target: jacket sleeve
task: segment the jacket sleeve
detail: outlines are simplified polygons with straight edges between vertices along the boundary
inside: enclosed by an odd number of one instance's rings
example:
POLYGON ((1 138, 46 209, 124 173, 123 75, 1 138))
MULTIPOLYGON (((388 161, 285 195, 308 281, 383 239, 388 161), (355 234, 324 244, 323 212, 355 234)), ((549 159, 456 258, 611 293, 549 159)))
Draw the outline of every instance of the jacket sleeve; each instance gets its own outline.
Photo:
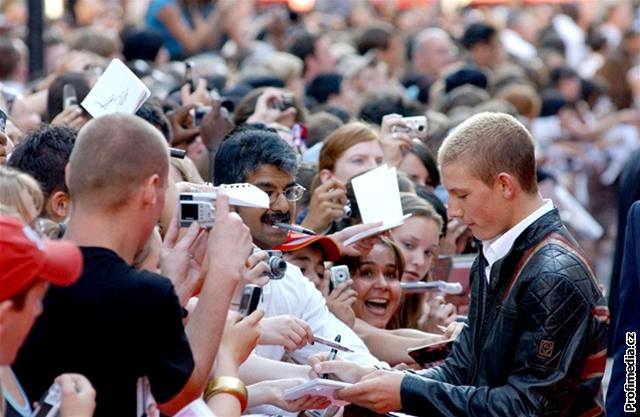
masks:
MULTIPOLYGON (((468 416, 521 417, 545 415, 561 415, 562 411, 556 407, 567 407, 572 403, 566 399, 575 394, 585 359, 591 324, 590 308, 576 284, 564 275, 564 270, 557 273, 542 273, 533 280, 528 289, 523 292, 520 303, 521 331, 518 335, 511 366, 512 371, 502 386, 467 386, 447 383, 417 375, 408 374, 402 381, 401 392, 403 411, 410 414, 456 417, 468 416)), ((584 279, 590 279, 585 272, 584 279)))
POLYGON ((624 389, 626 369, 624 358, 628 348, 637 344, 636 337, 630 333, 637 333, 640 328, 640 303, 638 303, 638 294, 640 294, 640 274, 637 261, 640 257, 640 248, 637 243, 638 233, 640 229, 640 203, 634 203, 629 212, 625 237, 624 252, 619 286, 620 302, 615 326, 613 360, 614 360, 612 374, 608 391, 606 404, 608 417, 621 417, 629 414, 625 412, 625 394, 624 389))

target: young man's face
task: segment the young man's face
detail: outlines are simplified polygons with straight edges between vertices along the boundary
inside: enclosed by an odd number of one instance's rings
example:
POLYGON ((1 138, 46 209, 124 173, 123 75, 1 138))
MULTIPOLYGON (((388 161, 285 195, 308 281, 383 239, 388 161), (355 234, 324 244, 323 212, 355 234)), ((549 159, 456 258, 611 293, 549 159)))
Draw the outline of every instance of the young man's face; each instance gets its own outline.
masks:
POLYGON ((291 216, 295 208, 295 202, 289 202, 282 193, 288 188, 296 185, 293 177, 287 173, 271 165, 260 165, 256 170, 248 174, 246 181, 256 186, 270 195, 270 206, 268 210, 255 208, 238 207, 238 212, 244 222, 250 229, 255 244, 264 249, 269 249, 284 242, 287 236, 287 231, 273 227, 273 223, 291 223, 291 216))
POLYGON ((302 274, 312 282, 318 290, 322 291, 322 287, 325 269, 323 259, 323 255, 321 250, 311 245, 296 251, 284 253, 284 260, 297 266, 301 269, 302 274))
POLYGON ((508 222, 510 211, 510 205, 502 195, 497 181, 491 188, 469 172, 469 164, 464 161, 459 161, 442 166, 442 183, 449 195, 448 208, 448 215, 452 218, 458 218, 469 227, 476 238, 484 241, 493 239, 508 230, 508 222))
POLYGON ((16 309, 15 305, 5 311, 1 306, 5 303, 0 303, 0 311, 2 315, 0 318, 0 330, 2 343, 0 345, 0 366, 10 365, 14 361, 20 347, 28 335, 35 320, 42 313, 42 301, 47 289, 47 284, 43 282, 38 282, 26 293, 24 304, 21 309, 16 309))

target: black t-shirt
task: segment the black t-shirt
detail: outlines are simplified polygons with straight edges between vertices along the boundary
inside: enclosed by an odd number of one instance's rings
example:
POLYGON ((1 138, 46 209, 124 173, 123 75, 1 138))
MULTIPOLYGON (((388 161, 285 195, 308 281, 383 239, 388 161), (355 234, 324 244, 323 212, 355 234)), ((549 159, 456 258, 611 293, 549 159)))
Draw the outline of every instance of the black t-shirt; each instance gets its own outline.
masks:
POLYGON ((69 287, 51 287, 45 297, 43 314, 38 318, 14 365, 14 369, 29 398, 40 398, 58 374, 70 372, 85 374, 97 391, 95 417, 119 417, 136 416, 136 382, 141 375, 149 378, 153 395, 158 403, 167 402, 184 387, 194 368, 193 356, 181 321, 182 310, 172 285, 168 279, 153 273, 137 270, 127 264, 114 252, 105 248, 83 247, 82 251, 84 263, 83 274, 77 283, 69 287))

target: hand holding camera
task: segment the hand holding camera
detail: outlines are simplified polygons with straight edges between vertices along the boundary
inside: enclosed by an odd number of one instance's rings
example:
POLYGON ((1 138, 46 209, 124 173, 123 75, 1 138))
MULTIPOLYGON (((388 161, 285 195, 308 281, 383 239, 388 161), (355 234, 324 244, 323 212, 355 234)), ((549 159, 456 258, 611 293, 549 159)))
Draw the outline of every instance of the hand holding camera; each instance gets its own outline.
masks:
POLYGON ((309 211, 302 225, 319 233, 324 231, 330 226, 332 222, 345 217, 345 207, 347 206, 346 187, 342 182, 334 178, 332 178, 327 181, 316 188, 313 193, 309 205, 309 211))
POLYGON ((416 140, 425 141, 427 133, 427 120, 425 116, 407 117, 403 117, 398 114, 393 113, 384 116, 382 120, 381 133, 381 142, 385 156, 386 162, 391 166, 398 166, 402 161, 405 153, 413 148, 412 140, 416 140))
POLYGON ((212 100, 211 104, 210 111, 203 115, 199 127, 202 140, 206 147, 211 151, 216 150, 226 136, 235 126, 233 119, 227 108, 223 107, 221 100, 212 100))
POLYGON ((214 226, 211 230, 208 242, 208 257, 210 266, 217 270, 232 274, 239 280, 246 268, 245 263, 253 250, 252 238, 249 229, 243 222, 241 218, 235 213, 230 212, 229 205, 229 197, 219 190, 215 205, 215 219, 214 226))
POLYGON ((37 403, 32 415, 35 417, 89 417, 93 416, 96 404, 95 399, 96 392, 87 378, 80 374, 67 373, 58 376, 53 384, 37 403))
POLYGON ((267 124, 278 122, 290 127, 292 126, 284 121, 296 115, 297 111, 295 107, 295 101, 292 94, 286 92, 280 89, 274 88, 267 88, 262 95, 258 98, 254 112, 248 119, 246 123, 260 123, 267 124))
POLYGON ((328 307, 331 312, 348 326, 352 328, 355 322, 355 314, 352 307, 356 300, 357 296, 356 292, 352 288, 353 282, 350 277, 348 267, 342 265, 332 267, 327 271, 325 271, 325 279, 329 279, 330 292, 326 298, 326 302, 328 307))
POLYGON ((172 129, 171 146, 177 146, 183 144, 188 144, 194 141, 200 132, 198 128, 195 125, 194 120, 191 114, 191 110, 195 108, 196 104, 192 104, 188 105, 184 105, 166 114, 168 118, 172 129))
POLYGON ((84 114, 82 108, 79 106, 76 91, 72 84, 65 84, 63 87, 63 110, 55 116, 51 123, 55 125, 65 125, 75 129, 80 129, 88 120, 84 114))

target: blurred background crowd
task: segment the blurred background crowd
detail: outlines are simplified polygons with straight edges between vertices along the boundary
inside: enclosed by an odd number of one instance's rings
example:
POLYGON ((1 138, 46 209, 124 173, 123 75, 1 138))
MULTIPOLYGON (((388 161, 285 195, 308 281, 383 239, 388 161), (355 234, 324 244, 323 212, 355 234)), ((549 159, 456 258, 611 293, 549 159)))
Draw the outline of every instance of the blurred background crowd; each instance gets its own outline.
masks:
MULTIPOLYGON (((65 105, 63 86, 72 84, 80 104, 112 59, 120 58, 153 93, 136 114, 159 130, 169 146, 187 151, 184 159, 171 158, 166 208, 158 225, 133 265, 158 272, 158 256, 170 227, 179 191, 202 190, 234 174, 218 151, 228 134, 260 126, 284 140, 295 154, 295 181, 305 189, 284 191, 288 201, 298 201, 291 216, 297 224, 340 241, 339 233, 361 222, 350 179, 384 163, 397 168, 404 213, 413 213, 412 222, 375 245, 371 255, 342 261, 356 277, 371 259, 392 259, 392 278, 414 281, 434 278, 439 257, 476 253, 477 249, 469 229, 446 214, 447 194, 440 182, 435 156, 448 132, 475 114, 487 111, 509 113, 528 127, 535 139, 541 195, 552 199, 593 264, 615 320, 626 213, 640 195, 636 172, 640 169, 640 5, 638 1, 486 0, 45 0, 2 0, 0 7, 0 106, 7 114, 6 134, 0 136, 0 186, 19 187, 18 195, 33 197, 30 202, 5 195, 1 204, 14 207, 24 221, 53 239, 63 236, 71 202, 63 171, 78 132, 91 118, 78 104, 65 105), (410 116, 426 116, 426 127, 413 137, 394 129, 410 116), (413 262, 410 230, 420 230, 425 259, 413 262)), ((325 296, 331 312, 359 335, 373 355, 392 365, 412 361, 405 353, 390 352, 388 340, 410 346, 452 335, 456 314, 466 314, 464 301, 434 297, 418 308, 405 300, 366 300, 367 286, 354 279, 354 289, 330 295, 323 261, 339 261, 341 246, 315 241, 284 249, 286 260, 298 266, 325 296), (381 329, 419 328, 422 334, 393 333, 398 339, 386 339, 369 327, 358 327, 358 319, 381 329), (315 251, 302 254, 295 252, 322 243, 315 251)), ((271 404, 293 409, 302 407, 281 402, 271 404)), ((250 226, 254 242, 264 238, 250 226)))

